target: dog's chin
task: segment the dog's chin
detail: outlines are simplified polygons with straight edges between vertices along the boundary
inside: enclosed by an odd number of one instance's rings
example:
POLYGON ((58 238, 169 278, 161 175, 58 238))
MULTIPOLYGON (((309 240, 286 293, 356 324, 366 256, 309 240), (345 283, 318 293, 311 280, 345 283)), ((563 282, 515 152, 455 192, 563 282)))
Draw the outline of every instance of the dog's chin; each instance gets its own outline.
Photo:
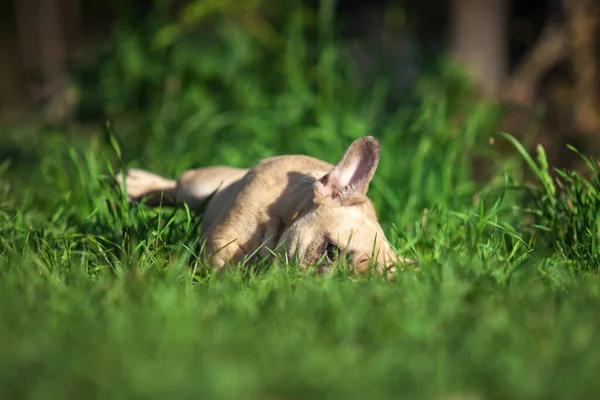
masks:
POLYGON ((284 248, 280 250, 290 263, 297 266, 298 270, 304 272, 313 271, 320 275, 330 272, 332 268, 328 263, 316 257, 311 257, 309 250, 296 245, 296 242, 292 242, 292 246, 288 245, 284 248))
POLYGON ((314 235, 302 232, 302 227, 298 225, 298 221, 287 228, 282 234, 279 240, 278 248, 277 250, 279 254, 285 256, 290 263, 294 263, 300 270, 306 270, 312 260, 308 256, 308 251, 312 241, 307 239, 307 234, 310 237, 314 235))
POLYGON ((287 250, 287 256, 289 260, 297 265, 298 270, 303 272, 312 271, 316 272, 319 274, 327 273, 330 269, 330 267, 327 262, 314 257, 310 256, 308 251, 294 247, 295 248, 287 250))

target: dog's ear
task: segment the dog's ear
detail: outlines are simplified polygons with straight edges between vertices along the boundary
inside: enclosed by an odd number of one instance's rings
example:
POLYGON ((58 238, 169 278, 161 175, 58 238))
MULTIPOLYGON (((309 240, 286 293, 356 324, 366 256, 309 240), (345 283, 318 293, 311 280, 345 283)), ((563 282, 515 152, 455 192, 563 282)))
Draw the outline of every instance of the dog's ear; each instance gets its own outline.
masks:
POLYGON ((373 137, 367 136, 355 140, 348 148, 341 159, 334 168, 316 182, 314 190, 315 194, 315 201, 318 203, 330 199, 343 199, 355 197, 354 195, 366 195, 371 180, 376 170, 380 156, 380 146, 378 141, 373 137))

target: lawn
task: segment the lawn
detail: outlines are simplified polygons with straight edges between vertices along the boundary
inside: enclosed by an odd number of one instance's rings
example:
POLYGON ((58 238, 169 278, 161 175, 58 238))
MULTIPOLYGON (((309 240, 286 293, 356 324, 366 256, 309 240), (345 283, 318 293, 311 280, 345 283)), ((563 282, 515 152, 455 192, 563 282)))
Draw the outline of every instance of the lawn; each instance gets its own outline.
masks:
POLYGON ((107 43, 73 73, 81 102, 77 118, 54 127, 32 121, 1 128, 0 149, 0 390, 3 398, 54 399, 78 398, 334 399, 589 399, 600 395, 596 374, 600 365, 600 287, 598 279, 597 218, 600 202, 596 179, 558 171, 559 183, 551 177, 542 153, 527 155, 516 140, 497 132, 498 107, 473 99, 462 73, 446 61, 424 64, 415 83, 399 91, 382 76, 367 85, 358 78, 338 44, 324 38, 313 48, 305 43, 302 24, 294 16, 286 27, 284 50, 266 48, 235 25, 222 23, 212 40, 190 34, 165 40, 165 31, 117 29, 107 43), (151 209, 141 205, 128 205, 114 183, 114 174, 134 165, 172 177, 191 167, 221 163, 247 167, 266 156, 302 152, 335 163, 351 140, 364 135, 375 135, 382 144, 381 162, 369 191, 386 234, 398 252, 420 262, 388 281, 377 277, 353 277, 340 270, 323 278, 277 262, 250 273, 232 272, 218 278, 196 257, 201 220, 184 209, 151 209), (500 141, 515 150, 510 157, 498 157, 493 148, 500 141), (475 158, 489 166, 485 179, 476 178, 475 158), (526 182, 525 169, 534 179, 526 182))

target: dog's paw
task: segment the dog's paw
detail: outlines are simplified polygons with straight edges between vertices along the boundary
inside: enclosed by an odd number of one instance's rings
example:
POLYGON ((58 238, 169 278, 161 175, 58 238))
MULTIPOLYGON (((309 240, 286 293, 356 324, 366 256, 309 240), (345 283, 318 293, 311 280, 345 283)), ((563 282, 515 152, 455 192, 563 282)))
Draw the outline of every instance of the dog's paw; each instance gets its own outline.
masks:
POLYGON ((117 175, 116 179, 121 189, 122 190, 127 192, 127 198, 130 203, 154 191, 165 190, 173 187, 173 182, 160 176, 140 169, 128 169, 124 174, 121 173, 117 175))
POLYGON ((400 257, 399 261, 401 266, 401 270, 405 272, 405 268, 410 268, 414 270, 419 270, 420 268, 419 263, 415 260, 413 260, 409 258, 404 257, 400 257))

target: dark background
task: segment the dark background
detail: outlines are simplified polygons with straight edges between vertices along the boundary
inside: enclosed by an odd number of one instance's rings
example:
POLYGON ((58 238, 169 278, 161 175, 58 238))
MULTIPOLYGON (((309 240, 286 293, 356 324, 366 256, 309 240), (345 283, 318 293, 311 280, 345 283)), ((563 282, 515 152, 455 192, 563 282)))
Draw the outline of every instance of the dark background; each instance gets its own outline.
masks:
MULTIPOLYGON (((528 133, 532 144, 541 143, 546 147, 552 164, 571 167, 574 159, 564 145, 572 144, 588 154, 596 155, 599 149, 600 115, 598 64, 600 2, 596 0, 477 0, 363 1, 339 0, 334 5, 335 22, 331 34, 342 41, 353 56, 367 83, 385 68, 392 73, 394 89, 400 99, 402 90, 425 68, 443 57, 457 61, 472 74, 477 96, 499 102, 506 108, 498 129, 522 138, 528 133)), ((211 10, 202 17, 188 19, 185 32, 209 38, 217 20, 232 20, 260 33, 266 23, 276 30, 285 28, 286 14, 291 7, 301 6, 316 12, 323 4, 315 0, 300 2, 268 1, 167 1, 133 0, 115 1, 51 0, 14 0, 0 5, 0 60, 0 121, 5 124, 16 124, 35 118, 46 124, 63 124, 69 122, 99 123, 108 116, 84 97, 85 85, 94 80, 94 71, 103 64, 102 47, 117 26, 125 26, 137 33, 150 29, 151 22, 182 21, 188 6, 193 3, 211 10)))

